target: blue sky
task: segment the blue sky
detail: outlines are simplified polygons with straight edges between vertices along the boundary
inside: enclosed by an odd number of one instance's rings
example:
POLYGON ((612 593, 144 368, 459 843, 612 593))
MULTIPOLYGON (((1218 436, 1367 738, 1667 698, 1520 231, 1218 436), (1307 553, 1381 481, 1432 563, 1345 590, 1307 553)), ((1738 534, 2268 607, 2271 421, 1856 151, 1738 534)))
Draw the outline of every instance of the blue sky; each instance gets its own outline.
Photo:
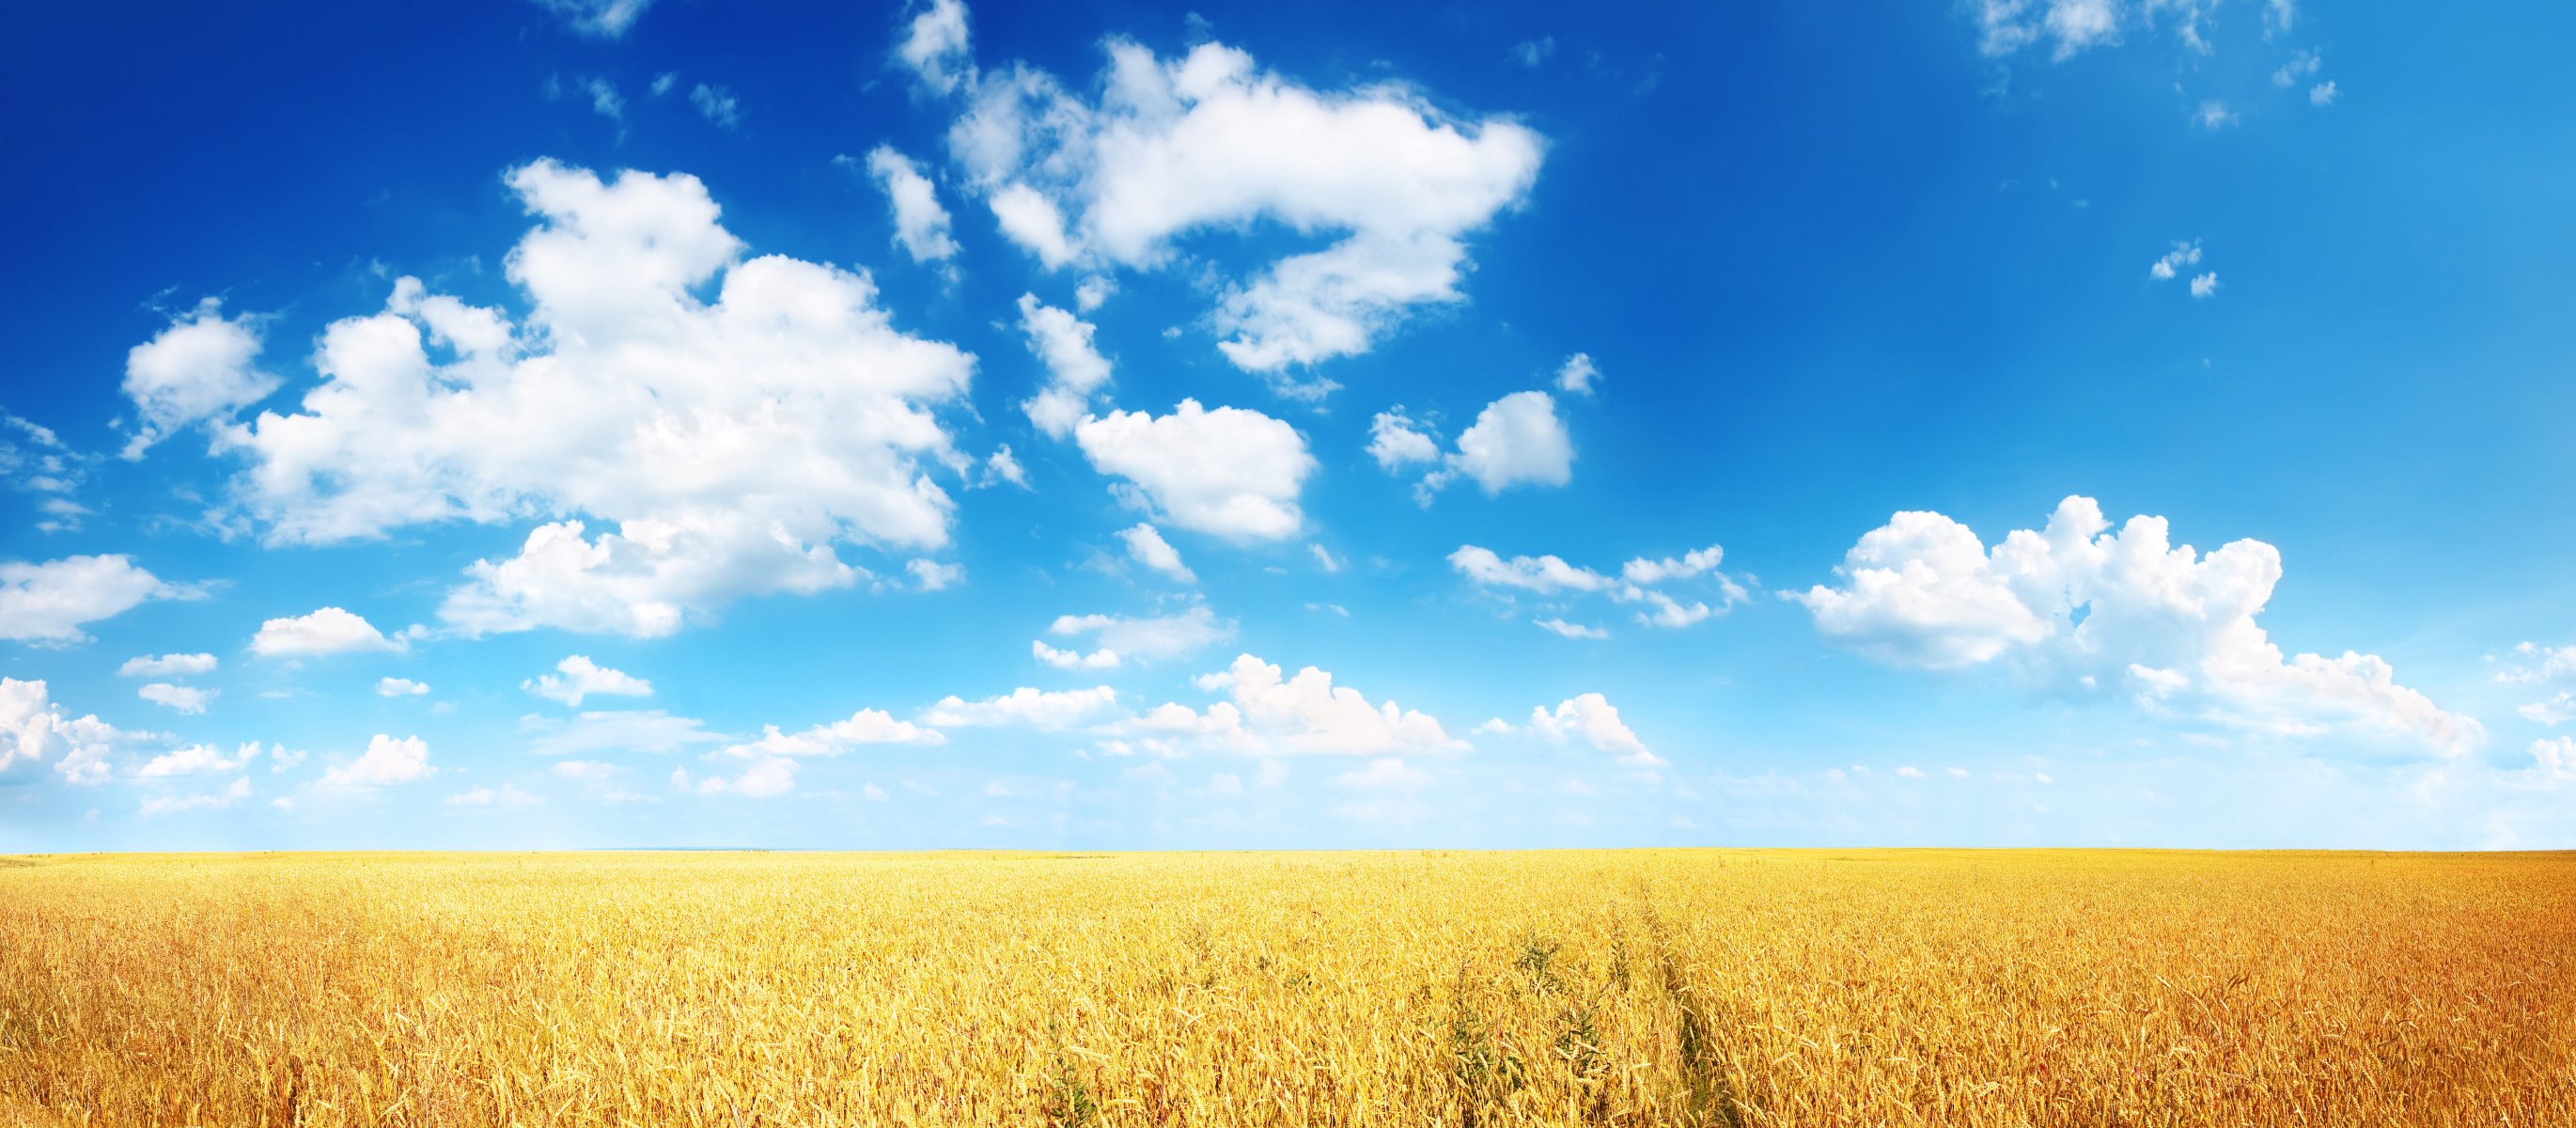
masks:
POLYGON ((436 23, 368 5, 175 10, 143 25, 74 7, 12 13, 4 53, 12 343, 0 411, 0 850, 520 846, 1205 847, 1819 844, 2524 847, 2576 846, 2575 277, 2566 10, 2449 21, 2396 5, 1983 0, 1849 19, 1795 5, 1628 9, 934 4, 818 6, 560 2, 481 4, 436 23))

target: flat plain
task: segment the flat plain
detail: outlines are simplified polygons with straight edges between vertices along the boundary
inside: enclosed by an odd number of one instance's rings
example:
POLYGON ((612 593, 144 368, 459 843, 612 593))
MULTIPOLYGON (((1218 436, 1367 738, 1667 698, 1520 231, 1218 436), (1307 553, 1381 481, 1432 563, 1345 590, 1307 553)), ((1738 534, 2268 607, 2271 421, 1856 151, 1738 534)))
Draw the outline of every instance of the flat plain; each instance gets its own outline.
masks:
POLYGON ((672 853, 64 856, 0 859, 0 1123, 123 1125, 1952 1125, 2001 1126, 2576 1125, 2576 855, 1690 850, 1499 853, 907 854, 672 853))

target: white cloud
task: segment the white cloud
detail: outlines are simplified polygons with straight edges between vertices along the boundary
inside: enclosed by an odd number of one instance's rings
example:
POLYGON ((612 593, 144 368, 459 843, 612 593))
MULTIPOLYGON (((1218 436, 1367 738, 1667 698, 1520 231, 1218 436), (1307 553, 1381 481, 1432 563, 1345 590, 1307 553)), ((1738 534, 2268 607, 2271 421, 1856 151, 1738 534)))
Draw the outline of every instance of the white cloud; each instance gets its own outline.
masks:
POLYGON ((280 386, 278 378, 253 367, 262 346, 262 320, 251 315, 228 319, 221 315, 219 298, 208 297, 148 342, 130 349, 122 391, 134 404, 140 421, 122 455, 134 460, 160 440, 189 425, 227 421, 233 413, 268 396, 280 386))
POLYGON ((705 795, 731 794, 752 798, 773 798, 793 791, 799 764, 794 760, 783 757, 772 757, 751 762, 736 778, 708 777, 693 781, 685 769, 675 769, 672 778, 674 789, 705 795))
POLYGON ((731 738, 705 730, 702 720, 671 715, 661 710, 587 711, 566 719, 530 715, 519 720, 519 731, 530 738, 528 752, 540 756, 579 756, 613 752, 670 753, 680 751, 692 745, 724 742, 731 738))
MULTIPOLYGON (((2522 660, 2506 666, 2494 675, 2497 682, 2505 684, 2561 683, 2576 684, 2576 645, 2549 648, 2526 640, 2513 649, 2522 660)), ((2517 708, 2518 715, 2537 723, 2553 726, 2576 719, 2576 690, 2567 690, 2517 708)))
POLYGON ((2256 620, 2282 574, 2278 551, 2261 541, 2239 540, 2201 557, 2188 546, 2170 546, 2164 519, 2139 515, 2114 534, 2091 498, 2068 497, 2041 531, 2015 530, 1989 552, 1974 531, 1938 513, 1904 512, 1862 537, 1837 569, 1842 584, 1788 595, 1808 608, 1824 637, 1884 663, 1939 669, 2003 663, 2046 686, 2068 693, 2124 692, 2149 711, 2278 734, 2373 733, 2425 744, 2448 755, 2464 752, 2484 738, 2477 721, 2445 712, 2420 693, 2394 683, 2390 665, 2371 654, 2283 656, 2256 620))
POLYGON ((2332 105, 2337 99, 2339 92, 2337 84, 2333 79, 2311 87, 2309 94, 2309 100, 2312 106, 2322 107, 2332 105))
POLYGON ((677 71, 658 73, 650 84, 649 89, 651 96, 660 97, 668 94, 675 86, 680 76, 677 71))
POLYGON ((2214 295, 2219 286, 2217 274, 2213 271, 2196 276, 2189 283, 2190 294, 2197 299, 2205 299, 2214 295))
POLYGON ((151 734, 123 732, 91 715, 72 718, 50 699, 47 682, 0 677, 0 774, 22 763, 35 763, 57 755, 56 773, 71 783, 85 785, 104 783, 109 777, 108 757, 116 743, 146 738, 151 734))
MULTIPOLYGON (((2215 50, 2207 34, 2207 21, 2217 0, 1973 0, 1966 5, 1980 32, 1980 51, 1989 58, 2003 58, 2046 41, 2053 61, 2062 62, 2088 49, 2121 43, 2126 30, 2151 31, 2164 24, 2188 51, 2205 55, 2215 50)), ((2272 10, 2265 15, 2265 39, 2289 29, 2289 0, 2272 0, 2272 10)))
POLYGON ((967 9, 961 0, 930 0, 906 25, 904 34, 893 55, 915 74, 919 83, 930 92, 943 95, 953 92, 962 84, 972 84, 977 76, 971 56, 967 9))
POLYGON ((944 546, 954 505, 929 474, 955 455, 933 408, 961 399, 974 363, 963 351, 896 331, 867 275, 779 256, 748 258, 696 177, 627 172, 606 183, 588 171, 542 160, 510 171, 507 183, 538 221, 506 258, 506 274, 531 307, 521 322, 399 279, 383 312, 332 323, 313 357, 324 381, 304 394, 301 411, 218 429, 218 444, 250 463, 234 485, 240 506, 272 543, 332 543, 380 537, 399 527, 458 520, 492 524, 540 518, 514 558, 476 561, 439 613, 469 635, 551 626, 642 635, 667 634, 741 596, 852 586, 866 574, 837 558, 835 544, 918 550, 944 546))
POLYGON ((157 682, 139 686, 138 696, 145 701, 172 709, 185 714, 203 714, 221 691, 157 682))
POLYGON ((580 33, 601 38, 617 38, 623 35, 650 6, 653 0, 533 0, 561 19, 567 26, 580 33))
POLYGON ((1059 206, 1042 193, 1025 185, 1013 183, 999 188, 988 197, 988 206, 1002 232, 1013 241, 1039 258, 1042 265, 1051 270, 1062 268, 1074 260, 1078 251, 1066 229, 1066 221, 1059 206))
POLYGON ((1449 736, 1435 718, 1421 712, 1403 710, 1393 701, 1374 706, 1356 688, 1333 685, 1333 675, 1316 667, 1305 667, 1292 677, 1284 677, 1281 668, 1244 653, 1223 671, 1197 679, 1202 689, 1227 691, 1244 729, 1259 741, 1261 751, 1286 754, 1365 755, 1465 751, 1468 745, 1449 736))
POLYGON ((174 654, 156 656, 140 656, 130 659, 121 665, 116 673, 123 677, 178 677, 199 676, 213 672, 219 665, 218 659, 210 653, 174 654))
POLYGON ((556 776, 595 786, 607 784, 616 772, 615 766, 606 762, 579 760, 565 760, 555 764, 551 770, 556 776))
POLYGON ((1032 293, 1019 298, 1020 326, 1032 352, 1040 358, 1051 378, 1035 397, 1022 404, 1024 412, 1039 429, 1054 438, 1065 438, 1092 413, 1092 395, 1110 380, 1111 366, 1093 345, 1094 326, 1077 318, 1073 313, 1041 304, 1032 293))
POLYGON ((1320 569, 1328 574, 1338 574, 1342 569, 1344 564, 1322 545, 1309 543, 1308 547, 1310 555, 1320 569))
POLYGON ((0 483, 19 491, 38 495, 37 508, 44 515, 35 525, 41 532, 75 531, 90 509, 73 499, 85 481, 92 457, 70 449, 52 430, 0 408, 0 483))
POLYGON ((1595 384, 1600 375, 1597 365, 1587 353, 1578 352, 1569 357, 1558 370, 1555 379, 1555 386, 1561 391, 1576 395, 1589 396, 1595 393, 1595 384))
POLYGON ((426 742, 415 736, 398 739, 379 733, 373 737, 364 753, 350 762, 326 769, 318 785, 327 790, 371 790, 378 787, 424 780, 435 775, 438 770, 429 763, 429 750, 426 742))
POLYGON ((1141 618, 1101 614, 1060 616, 1050 625, 1049 632, 1060 637, 1095 635, 1100 645, 1124 659, 1158 660, 1184 656, 1235 636, 1235 623, 1220 620, 1203 604, 1176 614, 1141 618))
POLYGON ((1122 660, 1115 651, 1105 648, 1099 649, 1087 654, 1071 649, 1059 649, 1048 645, 1042 640, 1031 640, 1032 657, 1052 667, 1068 670, 1098 670, 1119 668, 1122 660))
POLYGON ((1537 68, 1555 54, 1557 44, 1552 36, 1543 36, 1537 39, 1519 42, 1510 50, 1511 57, 1525 67, 1537 68))
POLYGON ((470 807, 518 807, 531 805, 541 802, 539 798, 511 785, 506 784, 497 790, 484 786, 478 786, 449 797, 446 801, 449 806, 470 807))
MULTIPOLYGON (((1508 562, 1489 549, 1467 544, 1447 557, 1460 574, 1481 587, 1502 592, 1526 592, 1545 599, 1596 593, 1605 594, 1616 603, 1646 605, 1632 617, 1641 624, 1667 628, 1688 627, 1732 608, 1750 598, 1747 590, 1733 578, 1717 571, 1724 555, 1717 544, 1689 552, 1680 558, 1635 558, 1626 562, 1617 578, 1571 564, 1554 555, 1513 557, 1508 562), (1695 582, 1714 586, 1715 605, 1697 598, 1685 602, 1663 590, 1663 585, 1695 582)), ((1608 632, 1571 623, 1559 618, 1536 620, 1538 626, 1569 638, 1606 638, 1608 632)))
POLYGON ((2559 736, 2553 739, 2538 739, 2528 749, 2534 760, 2532 771, 2550 784, 2576 783, 2576 737, 2559 736))
POLYGON ((719 754, 741 758, 757 758, 835 756, 861 745, 889 744, 944 745, 947 737, 934 729, 895 719, 886 711, 862 708, 846 719, 814 726, 796 733, 784 733, 777 725, 765 725, 763 735, 755 740, 726 746, 719 754))
POLYGON ((870 174, 888 199, 895 230, 895 241, 916 264, 949 260, 959 251, 951 234, 951 215, 939 201, 935 187, 913 160, 889 146, 881 145, 870 151, 865 162, 870 174))
POLYGON ((1503 397, 1486 407, 1458 440, 1458 451, 1450 462, 1459 472, 1476 481, 1489 496, 1516 484, 1561 486, 1570 481, 1574 452, 1564 425, 1555 410, 1554 400, 1545 392, 1525 391, 1503 397))
POLYGON ((262 754, 262 745, 257 742, 241 743, 229 757, 212 744, 199 744, 180 747, 152 758, 134 772, 136 778, 164 778, 223 773, 244 770, 262 754))
POLYGON ((574 654, 555 665, 556 674, 545 674, 521 683, 524 691, 577 709, 588 696, 650 697, 654 691, 649 680, 637 678, 616 669, 600 666, 585 655, 574 654))
POLYGON ((113 617, 150 599, 196 599, 203 594, 195 588, 164 582, 123 555, 70 556, 45 563, 0 562, 0 639, 57 644, 88 642, 81 625, 113 617))
POLYGON ((1178 262, 1173 244, 1193 231, 1251 231, 1271 224, 1327 244, 1272 261, 1252 277, 1224 281, 1213 318, 1223 354, 1242 369, 1269 374, 1367 350, 1417 305, 1460 301, 1467 236, 1524 198, 1542 160, 1543 142, 1534 132, 1506 118, 1460 121, 1395 83, 1324 94, 1262 71, 1241 51, 1208 42, 1170 61, 1125 38, 1110 38, 1101 95, 1087 102, 1046 72, 1022 66, 977 77, 966 60, 963 8, 943 3, 915 21, 897 52, 933 91, 968 94, 949 136, 950 152, 1014 238, 1052 269, 1076 262, 1151 270, 1178 262))
POLYGON ((1367 451, 1383 470, 1393 473, 1410 464, 1438 462, 1441 456, 1437 439, 1420 429, 1400 405, 1372 417, 1371 442, 1367 451))
POLYGON ((249 778, 245 776, 236 779, 221 792, 147 797, 140 803, 140 815, 147 818, 198 810, 218 809, 230 806, 250 796, 252 792, 249 778))
POLYGON ((362 651, 393 651, 402 649, 401 644, 387 637, 362 617, 336 606, 326 606, 302 617, 285 617, 266 620, 249 644, 254 654, 269 657, 321 656, 362 651))
POLYGON ((1114 279, 1104 275, 1093 275, 1083 279, 1076 287, 1076 308, 1079 312, 1088 313, 1100 308, 1117 290, 1117 284, 1114 279))
POLYGON ((427 684, 407 679, 387 676, 380 679, 375 688, 376 695, 385 697, 419 696, 428 694, 431 690, 427 684))
POLYGON ((1604 695, 1596 692, 1582 694, 1561 703, 1552 711, 1543 706, 1532 709, 1531 731, 1553 742, 1564 743, 1579 740, 1600 751, 1617 754, 1620 765, 1649 768, 1666 765, 1666 761, 1652 753, 1623 721, 1604 695))
POLYGON ((953 695, 942 699, 922 715, 921 721, 937 727, 1027 726, 1053 732, 1086 723, 1117 707, 1115 690, 1105 685, 1089 689, 1050 692, 1022 686, 1009 694, 971 702, 953 695))
POLYGON ((918 590, 926 592, 941 591, 962 582, 967 574, 963 564, 937 561, 926 558, 916 558, 906 563, 906 570, 914 577, 918 590))
POLYGON ((1015 458, 1009 446, 1005 444, 999 447, 986 461, 987 484, 994 480, 1005 481, 1025 489, 1029 484, 1024 467, 1015 458))
POLYGON ((1505 562, 1492 550, 1466 544, 1447 557, 1455 569, 1475 583, 1490 587, 1508 587, 1532 591, 1543 595, 1564 592, 1588 592, 1604 590, 1614 584, 1610 578, 1587 568, 1577 567, 1552 554, 1535 557, 1519 556, 1505 562))
POLYGON ((1141 523, 1117 534, 1124 544, 1131 558, 1148 568, 1183 583, 1196 583, 1196 576, 1184 563, 1178 553, 1151 523, 1141 523))
POLYGON ((2273 85, 2285 89, 2296 85, 2305 78, 2316 75, 2322 67, 2322 57, 2314 50, 2302 50, 2294 54, 2290 61, 2275 70, 2271 78, 2273 85))
POLYGON ((1317 468, 1302 437, 1289 424, 1255 411, 1226 407, 1205 411, 1196 400, 1183 400, 1172 414, 1157 417, 1141 412, 1113 411, 1109 416, 1083 419, 1076 427, 1076 441, 1095 469, 1133 482, 1133 496, 1179 527, 1240 541, 1277 540, 1297 534, 1303 519, 1298 500, 1304 479, 1317 468))
POLYGON ((2150 265, 2150 278, 2157 280, 2172 280, 2183 270, 2197 265, 2204 255, 2199 240, 2176 241, 2171 250, 2150 265))
POLYGON ((2208 100, 2201 103, 2192 120, 2202 128, 2213 130, 2237 124, 2239 119, 2237 114, 2228 108, 2222 100, 2208 100))
POLYGON ((612 82, 604 78, 591 78, 585 85, 586 91, 590 94, 594 111, 602 117, 615 121, 622 121, 624 102, 612 82))
POLYGON ((1461 474, 1475 481, 1489 497, 1516 485, 1565 486, 1570 480, 1574 453, 1570 437, 1550 395, 1539 390, 1510 394, 1489 404, 1458 438, 1456 452, 1439 456, 1435 438, 1419 429, 1400 407, 1374 417, 1369 452, 1383 469, 1396 474, 1409 464, 1438 462, 1438 467, 1424 476, 1416 489, 1416 500, 1426 506, 1447 483, 1461 474))
POLYGON ((1694 578, 1715 570, 1723 561, 1723 548, 1717 544, 1690 551, 1678 559, 1668 557, 1660 559, 1634 558, 1624 563, 1621 573, 1623 579, 1632 584, 1653 585, 1671 580, 1694 578))
POLYGON ((691 92, 691 102, 706 120, 722 129, 733 130, 740 128, 741 110, 739 99, 727 88, 700 83, 691 92))

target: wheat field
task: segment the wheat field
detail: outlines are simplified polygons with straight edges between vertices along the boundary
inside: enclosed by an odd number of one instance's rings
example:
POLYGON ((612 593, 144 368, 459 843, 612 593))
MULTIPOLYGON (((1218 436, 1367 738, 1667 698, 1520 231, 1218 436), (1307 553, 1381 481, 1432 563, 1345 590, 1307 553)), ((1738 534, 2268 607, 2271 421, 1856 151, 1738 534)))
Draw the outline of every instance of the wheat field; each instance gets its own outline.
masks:
POLYGON ((1526 853, 287 855, 27 858, 0 863, 0 1119, 47 1125, 2150 1125, 2576 1125, 2576 856, 1989 852, 1603 851, 1526 853))

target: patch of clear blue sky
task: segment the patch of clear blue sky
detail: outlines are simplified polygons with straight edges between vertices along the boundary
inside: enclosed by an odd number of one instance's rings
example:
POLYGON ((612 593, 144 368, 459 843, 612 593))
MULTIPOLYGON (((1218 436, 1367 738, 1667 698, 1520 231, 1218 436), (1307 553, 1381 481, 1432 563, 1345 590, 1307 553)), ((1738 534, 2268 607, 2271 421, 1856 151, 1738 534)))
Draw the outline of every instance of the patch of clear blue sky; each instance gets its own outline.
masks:
MULTIPOLYGON (((1324 467, 1304 495, 1317 540, 1350 565, 1322 575, 1298 542, 1251 550, 1172 533, 1236 642, 1118 676, 1122 694, 1159 702, 1242 649, 1468 725, 1599 690, 1673 767, 1650 787, 1544 749, 1487 748, 1454 764, 1458 794, 1415 811, 1336 816, 1338 762, 1299 761, 1282 797, 1223 826, 1170 790, 1249 763, 1177 760, 1178 786, 1073 755, 1078 734, 972 733, 941 749, 861 751, 808 772, 808 795, 767 804, 668 795, 660 777, 695 757, 631 755, 643 802, 605 808, 554 786, 523 751, 522 715, 563 715, 519 686, 574 651, 655 681, 655 707, 733 734, 1088 679, 1031 663, 1026 646, 1056 614, 1168 609, 1163 587, 1084 568, 1133 520, 1070 446, 1036 435, 1014 408, 1041 375, 1012 322, 1021 291, 1069 306, 1073 275, 1045 276, 953 192, 963 276, 953 285, 891 251, 883 198, 833 157, 887 143, 936 164, 946 120, 885 63, 899 13, 887 6, 659 3, 619 40, 568 35, 537 6, 179 5, 156 11, 25 5, 0 18, 0 212, 10 248, 0 405, 95 453, 83 529, 38 533, 27 494, 0 496, 0 560, 124 551, 166 579, 219 581, 212 598, 138 607, 67 650, 0 643, 0 673, 46 680, 70 712, 216 742, 263 740, 345 757, 379 732, 428 738, 448 773, 413 794, 285 817, 264 804, 145 821, 129 788, 0 782, 0 848, 422 844, 1225 845, 1939 842, 2477 845, 2492 840, 2478 804, 2408 806, 2412 774, 2329 750, 2200 749, 2133 711, 2034 696, 1996 677, 1887 670, 1822 642, 1804 611, 1769 594, 1825 581, 1852 540, 1902 508, 1943 511, 1992 538, 2037 523, 2069 492, 2172 519, 2177 542, 2269 541, 2288 568, 2264 621, 2285 649, 2379 653, 2438 702, 2487 722, 2495 764, 2549 730, 2516 718, 2482 658, 2523 639, 2576 643, 2576 225, 2576 76, 2563 64, 2576 13, 2551 3, 2455 12, 2392 4, 2308 4, 2291 34, 2265 39, 2252 5, 2220 6, 2205 58, 2148 29, 2066 59, 1981 57, 1970 21, 1941 3, 1854 14, 1807 5, 1199 5, 1211 34, 1317 89, 1402 80, 1460 115, 1515 114, 1551 144, 1530 200, 1473 238, 1468 298, 1323 371, 1343 386, 1320 410, 1281 399, 1215 354, 1186 281, 1130 274, 1097 320, 1122 406, 1162 410, 1183 396, 1262 409, 1297 424, 1324 467), (514 549, 528 526, 434 526, 351 547, 269 548, 192 524, 237 465, 176 439, 139 464, 115 461, 123 356, 204 294, 272 315, 267 362, 297 392, 314 380, 304 345, 331 320, 380 307, 390 271, 518 309, 497 268, 528 222, 498 177, 532 158, 700 175, 750 249, 870 268, 903 330, 958 343, 981 358, 963 446, 1012 444, 1039 487, 962 498, 959 591, 753 598, 710 626, 651 641, 539 631, 289 667, 241 653, 259 620, 338 603, 387 628, 424 621, 465 564, 514 549), (1599 566, 1716 543, 1766 591, 1696 629, 1560 641, 1466 589, 1443 557, 1463 543, 1599 566), (1572 486, 1483 495, 1454 487, 1427 511, 1365 456, 1369 415, 1399 402, 1455 428, 1580 350, 1599 360, 1603 394, 1564 407, 1579 452, 1572 486), (113 670, 136 653, 218 652, 220 703, 202 718, 155 713, 113 670), (2198 239, 2222 289, 2201 301, 2146 268, 2179 239, 2198 239), (445 807, 451 792, 517 780, 547 803, 491 813, 445 807), (2321 51, 2332 106, 2268 77, 2297 50, 2321 51), (1935 771, 1915 793, 1815 775, 1855 764, 1935 771), (703 81, 740 99, 739 129, 713 127, 685 97, 703 81), (582 84, 602 77, 623 94, 622 121, 596 114, 582 84), (2057 763, 2046 799, 1991 777, 2057 763), (430 682, 429 700, 374 697, 384 675, 430 682), (2237 116, 2219 129, 2193 121, 2215 99, 2237 116), (1531 68, 1512 49, 1546 38, 1553 51, 1531 68)), ((1147 4, 976 4, 976 54, 1088 80, 1106 34, 1176 53, 1194 34, 1180 12, 1147 4)))

